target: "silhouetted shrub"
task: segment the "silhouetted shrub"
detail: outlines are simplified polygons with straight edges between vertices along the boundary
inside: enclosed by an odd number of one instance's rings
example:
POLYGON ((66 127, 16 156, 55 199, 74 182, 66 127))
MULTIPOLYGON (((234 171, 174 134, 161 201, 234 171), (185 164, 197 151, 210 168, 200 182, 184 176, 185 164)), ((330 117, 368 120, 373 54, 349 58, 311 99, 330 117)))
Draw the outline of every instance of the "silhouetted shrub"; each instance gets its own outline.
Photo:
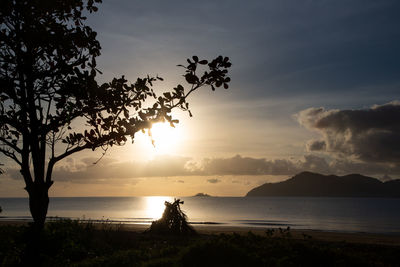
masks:
POLYGON ((147 232, 158 234, 188 235, 194 234, 197 232, 187 223, 187 217, 181 209, 179 205, 185 203, 179 199, 175 199, 173 203, 165 201, 165 209, 161 218, 157 221, 153 221, 150 228, 147 232))

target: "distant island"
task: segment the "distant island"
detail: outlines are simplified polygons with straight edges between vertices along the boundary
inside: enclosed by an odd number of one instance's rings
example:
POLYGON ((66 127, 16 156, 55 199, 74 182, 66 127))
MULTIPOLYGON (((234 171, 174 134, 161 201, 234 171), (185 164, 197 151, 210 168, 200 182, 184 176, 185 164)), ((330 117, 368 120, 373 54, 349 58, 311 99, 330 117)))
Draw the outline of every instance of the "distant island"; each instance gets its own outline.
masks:
POLYGON ((325 175, 309 172, 302 172, 285 181, 274 183, 266 183, 249 191, 246 196, 250 197, 255 196, 285 196, 308 197, 393 197, 397 198, 400 197, 400 179, 383 182, 375 178, 365 176, 358 174, 352 174, 343 176, 329 175, 325 175))
POLYGON ((195 197, 211 197, 211 196, 205 193, 197 193, 197 194, 193 196, 195 197))

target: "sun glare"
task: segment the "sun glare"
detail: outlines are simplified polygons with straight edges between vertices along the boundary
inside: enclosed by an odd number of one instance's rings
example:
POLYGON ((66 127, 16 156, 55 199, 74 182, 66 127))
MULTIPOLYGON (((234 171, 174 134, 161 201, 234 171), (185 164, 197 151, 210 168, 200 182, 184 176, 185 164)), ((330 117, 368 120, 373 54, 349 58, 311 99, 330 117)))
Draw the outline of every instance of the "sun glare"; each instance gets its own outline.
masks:
POLYGON ((175 150, 179 144, 182 138, 181 128, 177 125, 173 128, 167 123, 155 123, 151 129, 152 137, 154 141, 154 148, 156 152, 162 154, 171 152, 175 150))
POLYGON ((165 208, 165 204, 164 206, 165 201, 170 201, 174 200, 170 197, 156 196, 152 196, 150 197, 146 197, 146 214, 148 218, 152 218, 154 220, 158 219, 162 217, 162 214, 165 208))

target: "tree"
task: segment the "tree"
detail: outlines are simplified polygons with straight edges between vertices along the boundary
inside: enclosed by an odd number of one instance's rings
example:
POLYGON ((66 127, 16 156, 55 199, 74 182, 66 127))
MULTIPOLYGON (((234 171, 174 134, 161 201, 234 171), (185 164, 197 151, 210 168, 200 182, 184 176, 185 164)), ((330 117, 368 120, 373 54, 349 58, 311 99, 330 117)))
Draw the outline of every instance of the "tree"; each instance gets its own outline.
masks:
MULTIPOLYGON (((3 171, 0 167, 0 174, 4 173, 3 172, 3 171)), ((2 209, 0 205, 0 214, 2 211, 2 209)), ((0 163, 0 166, 4 165, 0 163)))
POLYGON ((102 84, 97 83, 95 76, 102 73, 96 68, 96 59, 100 54, 100 45, 96 38, 96 32, 84 24, 85 14, 95 12, 101 0, 54 0, 50 1, 36 0, 1 0, 0 23, 0 152, 15 162, 19 167, 29 195, 29 206, 35 224, 39 229, 43 228, 49 203, 48 190, 53 185, 52 174, 55 163, 73 154, 88 149, 94 150, 98 148, 105 150, 113 145, 120 146, 133 139, 136 132, 151 128, 152 123, 163 121, 167 122, 173 127, 178 121, 171 116, 172 109, 180 109, 186 111, 191 115, 187 98, 191 93, 204 86, 228 88, 229 79, 227 70, 231 65, 228 58, 220 56, 210 62, 200 59, 196 55, 187 60, 188 64, 183 67, 188 88, 179 85, 158 97, 153 90, 153 83, 163 78, 153 77, 138 78, 132 85, 123 76, 102 84), (74 129, 73 122, 83 118, 86 124, 74 129), (201 66, 207 70, 201 76, 197 74, 201 66))

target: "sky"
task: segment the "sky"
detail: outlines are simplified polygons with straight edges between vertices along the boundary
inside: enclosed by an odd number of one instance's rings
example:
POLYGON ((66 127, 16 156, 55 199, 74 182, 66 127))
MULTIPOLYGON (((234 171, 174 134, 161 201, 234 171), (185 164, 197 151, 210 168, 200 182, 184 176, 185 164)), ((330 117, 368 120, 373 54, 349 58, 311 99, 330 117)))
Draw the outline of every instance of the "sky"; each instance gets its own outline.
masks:
MULTIPOLYGON (((156 148, 145 134, 138 134, 134 144, 111 149, 97 164, 93 164, 101 157, 101 151, 82 152, 64 160, 56 166, 53 177, 55 182, 50 191, 50 196, 128 196, 161 195, 187 196, 202 192, 217 196, 243 196, 251 189, 264 183, 284 180, 301 171, 312 171, 327 174, 359 173, 385 180, 400 178, 400 29, 400 1, 349 0, 345 1, 327 0, 313 1, 309 0, 253 1, 225 0, 179 1, 145 1, 115 0, 102 3, 97 13, 89 14, 87 22, 97 33, 102 49, 97 65, 103 73, 98 79, 104 82, 123 75, 133 82, 138 77, 157 74, 166 79, 156 85, 157 91, 162 92, 184 82, 182 69, 177 66, 193 55, 208 59, 221 55, 228 56, 233 64, 229 74, 232 80, 229 90, 222 89, 213 92, 208 88, 201 89, 189 100, 193 117, 179 111, 173 114, 181 121, 175 129, 161 126, 155 133, 156 148)), ((22 178, 12 164, 5 164, 6 173, 0 177, 0 196, 26 196, 22 178)))

